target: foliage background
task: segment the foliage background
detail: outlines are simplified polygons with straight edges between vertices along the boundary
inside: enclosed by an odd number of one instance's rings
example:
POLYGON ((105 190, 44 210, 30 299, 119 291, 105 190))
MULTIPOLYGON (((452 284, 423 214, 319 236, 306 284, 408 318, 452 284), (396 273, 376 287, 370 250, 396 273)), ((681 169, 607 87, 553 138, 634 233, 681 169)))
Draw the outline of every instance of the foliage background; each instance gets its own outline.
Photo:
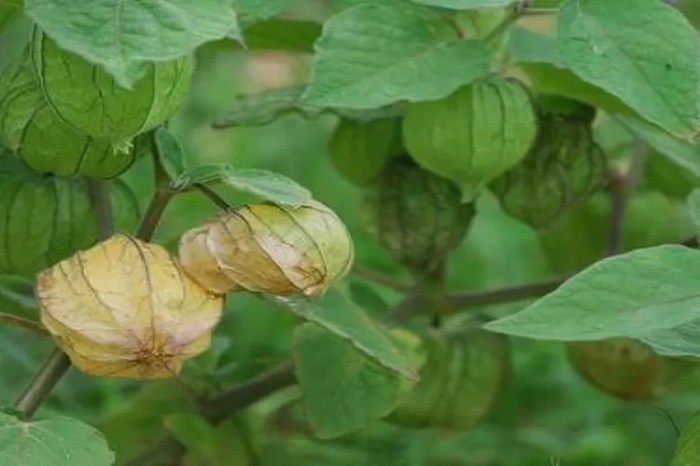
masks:
MULTIPOLYGON (((332 441, 318 441, 311 436, 294 402, 299 394, 295 387, 274 395, 221 426, 222 465, 451 465, 538 466, 542 465, 651 466, 668 464, 678 435, 674 424, 682 426, 700 405, 700 373, 688 375, 675 390, 660 400, 646 403, 620 402, 584 383, 568 363, 561 344, 515 340, 512 379, 495 414, 479 428, 460 435, 402 429, 381 422, 364 432, 332 441)), ((324 148, 337 119, 329 115, 310 120, 294 115, 285 116, 266 126, 220 130, 210 128, 211 117, 230 107, 236 94, 306 82, 309 56, 274 52, 246 53, 231 42, 209 43, 199 50, 197 71, 189 101, 171 123, 192 162, 229 162, 238 167, 270 168, 296 179, 341 216, 351 230, 361 264, 407 279, 407 273, 394 263, 362 227, 358 203, 362 193, 332 169, 324 148)), ((135 451, 148 442, 148 430, 160 428, 164 414, 182 413, 178 385, 89 378, 73 370, 41 410, 65 413, 103 427, 113 449, 135 451)), ((561 273, 562 264, 553 262, 537 233, 503 213, 493 199, 485 195, 478 206, 478 216, 467 238, 450 259, 449 286, 456 289, 476 289, 527 282, 561 273)), ((223 384, 246 379, 289 354, 295 317, 271 304, 246 295, 235 295, 228 300, 225 321, 219 329, 213 349, 186 367, 186 379, 201 382, 214 379, 223 384)), ((0 326, 0 400, 12 400, 49 351, 49 342, 20 330, 0 326)), ((194 194, 180 196, 169 206, 155 239, 173 248, 182 232, 215 212, 208 201, 194 194)), ((631 245, 647 246, 680 239, 677 229, 653 229, 641 208, 631 216, 628 231, 631 245)), ((399 295, 354 276, 347 283, 356 298, 378 313, 397 300, 399 295)), ((288 16, 322 20, 344 1, 296 1, 288 16)), ((142 159, 124 177, 143 201, 151 192, 150 160, 142 159)), ((588 224, 576 231, 576 251, 561 249, 573 262, 586 261, 586 247, 605 225, 588 224)), ((618 143, 620 130, 604 120, 598 125, 599 140, 609 148, 618 143)), ((697 26, 700 22, 700 1, 686 0, 678 4, 697 26)), ((528 27, 548 29, 550 17, 529 18, 528 27)), ((489 312, 509 311, 524 306, 520 303, 489 308, 489 312)), ((245 200, 224 188, 220 192, 231 201, 245 200)), ((541 1, 537 6, 556 6, 556 1, 541 1)), ((0 288, 0 300, 10 299, 0 288)))

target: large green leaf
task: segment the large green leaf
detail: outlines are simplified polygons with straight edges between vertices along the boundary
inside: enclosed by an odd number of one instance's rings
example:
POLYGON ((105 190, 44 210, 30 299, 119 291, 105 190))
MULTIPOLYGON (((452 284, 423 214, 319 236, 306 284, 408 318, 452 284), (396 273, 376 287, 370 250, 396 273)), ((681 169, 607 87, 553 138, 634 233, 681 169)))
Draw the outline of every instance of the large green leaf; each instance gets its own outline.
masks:
POLYGON ((486 328, 493 331, 531 338, 564 341, 588 341, 623 336, 641 339, 662 355, 700 355, 700 279, 696 272, 700 266, 700 252, 680 246, 666 245, 653 248, 642 249, 600 261, 564 283, 560 288, 518 313, 487 324, 486 328))
POLYGON ((273 300, 287 307, 292 311, 307 320, 317 324, 338 336, 351 342, 353 346, 363 352, 383 366, 399 373, 411 379, 416 379, 416 367, 409 361, 409 357, 400 350, 385 332, 368 315, 341 292, 332 288, 322 296, 311 299, 302 296, 282 297, 269 297, 273 300))
POLYGON ((508 50, 512 62, 520 67, 528 76, 534 89, 541 92, 563 95, 583 101, 612 113, 619 114, 635 114, 632 110, 615 96, 592 84, 583 80, 569 69, 565 65, 557 43, 554 38, 534 32, 530 30, 516 27, 511 31, 508 50))
POLYGON ((25 0, 26 12, 42 29, 62 47, 76 53, 92 63, 99 64, 114 77, 119 85, 130 88, 132 84, 145 74, 144 66, 147 62, 169 60, 188 54, 204 42, 237 34, 238 28, 236 17, 230 0, 162 0, 157 2, 136 0, 95 0, 88 2, 69 0, 25 0))
POLYGON ((388 414, 397 406, 402 385, 402 380, 398 375, 389 371, 357 350, 351 343, 314 324, 304 324, 296 329, 295 335, 296 341, 295 355, 297 376, 304 396, 305 405, 310 419, 319 437, 325 438, 336 437, 366 427, 368 423, 388 414))
POLYGON ((695 225, 700 233, 700 189, 696 189, 690 193, 687 200, 689 213, 695 225))
POLYGON ((437 7, 462 10, 467 9, 503 7, 514 3, 519 0, 411 0, 415 3, 437 7))
POLYGON ((700 414, 696 414, 686 425, 683 429, 681 436, 678 441, 676 452, 670 466, 696 466, 700 457, 700 414))
POLYGON ((321 34, 322 28, 321 24, 315 22, 309 21, 274 19, 270 19, 265 21, 255 23, 250 26, 245 28, 244 33, 246 47, 250 49, 266 49, 305 52, 312 52, 314 43, 321 34))
POLYGON ((623 2, 612 2, 608 0, 568 0, 560 9, 558 20, 558 38, 564 63, 581 78, 616 96, 646 119, 681 137, 691 138, 700 132, 700 68, 696 59, 700 54, 700 41, 694 28, 678 10, 657 0, 630 0, 623 2))
POLYGON ((25 422, 6 414, 0 413, 0 464, 7 466, 109 466, 114 463, 114 455, 110 450, 104 438, 96 429, 77 420, 66 417, 58 417, 32 422, 25 422))
POLYGON ((304 96, 305 100, 311 104, 352 108, 373 108, 401 100, 416 101, 438 99, 449 94, 461 86, 488 74, 490 65, 489 53, 483 42, 472 40, 460 40, 441 16, 435 12, 404 6, 361 4, 334 16, 325 23, 322 36, 316 44, 317 58, 312 82, 304 96))
POLYGON ((267 19, 280 13, 290 6, 293 2, 293 0, 233 0, 236 10, 240 16, 241 21, 245 24, 267 19))

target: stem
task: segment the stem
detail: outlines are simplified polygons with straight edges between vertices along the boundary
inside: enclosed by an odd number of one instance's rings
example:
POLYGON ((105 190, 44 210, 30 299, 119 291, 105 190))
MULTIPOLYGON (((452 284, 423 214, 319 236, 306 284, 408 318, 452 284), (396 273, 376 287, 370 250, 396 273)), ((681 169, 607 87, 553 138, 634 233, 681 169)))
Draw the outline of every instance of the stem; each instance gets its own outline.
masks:
POLYGON ((146 211, 135 234, 136 237, 145 241, 150 241, 165 210, 170 201, 174 197, 175 192, 168 188, 157 187, 146 211))
POLYGON ((101 239, 109 238, 114 233, 114 225, 111 201, 110 198, 110 188, 108 182, 100 180, 89 179, 88 182, 88 187, 91 201, 98 223, 99 234, 101 239))
POLYGON ((44 336, 48 335, 47 331, 44 328, 40 323, 30 319, 25 318, 11 314, 5 313, 0 312, 0 323, 6 323, 26 329, 44 336))
POLYGON ((55 348, 52 353, 37 373, 32 381, 22 394, 20 395, 15 404, 15 408, 23 412, 27 418, 31 418, 44 399, 51 391, 71 366, 69 358, 60 349, 55 348))
POLYGON ((506 18, 485 36, 484 35, 483 41, 487 43, 490 42, 499 36, 521 17, 522 14, 526 11, 526 7, 523 5, 517 5, 513 10, 506 18))
POLYGON ((215 424, 221 422, 234 413, 250 405, 282 388, 292 385, 297 381, 294 372, 294 366, 292 361, 285 361, 241 384, 234 386, 220 394, 210 402, 206 417, 215 424))
POLYGON ((361 265, 355 264, 352 270, 352 273, 357 276, 384 286, 384 287, 403 293, 409 291, 412 287, 412 285, 378 271, 372 269, 361 265))
POLYGON ((193 186, 202 193, 218 207, 223 210, 226 211, 230 209, 231 205, 226 201, 215 191, 206 185, 202 183, 197 183, 193 186))
POLYGON ((454 313, 462 308, 503 303, 538 297, 553 291, 559 287, 568 277, 559 277, 553 279, 520 285, 505 287, 492 290, 449 294, 447 300, 447 304, 454 313))

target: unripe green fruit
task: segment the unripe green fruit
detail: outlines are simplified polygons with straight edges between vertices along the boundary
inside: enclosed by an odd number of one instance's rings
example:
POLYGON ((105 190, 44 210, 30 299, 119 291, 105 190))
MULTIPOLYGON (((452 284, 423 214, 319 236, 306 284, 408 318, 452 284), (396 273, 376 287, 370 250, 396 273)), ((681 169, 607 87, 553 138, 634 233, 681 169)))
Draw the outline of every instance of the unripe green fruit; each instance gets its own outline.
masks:
POLYGON ((510 347, 506 336, 475 329, 446 334, 437 333, 427 336, 424 341, 427 358, 420 371, 420 380, 401 400, 397 408, 388 418, 391 422, 409 427, 435 427, 445 429, 462 430, 472 428, 484 420, 493 409, 504 385, 509 372, 510 362, 510 347))
POLYGON ((661 395, 681 376, 698 366, 695 362, 674 358, 660 356, 645 344, 630 338, 613 338, 605 340, 586 342, 566 343, 568 357, 573 366, 580 375, 600 390, 622 399, 645 399, 661 395))
POLYGON ((368 121, 366 122, 347 119, 342 119, 336 128, 329 142, 328 150, 334 167, 351 182, 361 185, 369 183, 381 173, 388 159, 401 151, 400 119, 396 118, 388 118, 368 121))
MULTIPOLYGON (((28 169, 16 157, 1 157, 0 162, 0 209, 3 213, 0 217, 0 274, 17 275, 31 277, 37 272, 67 257, 76 251, 89 247, 98 241, 98 222, 90 198, 86 180, 80 179, 67 180, 50 176, 41 176, 28 169)), ((113 211, 118 228, 131 228, 137 223, 138 211, 136 200, 126 186, 116 182, 111 189, 113 211)))
POLYGON ((23 158, 29 167, 41 173, 47 173, 62 176, 86 176, 103 179, 111 178, 120 174, 130 167, 135 159, 135 152, 126 144, 118 148, 108 140, 90 137, 63 122, 45 101, 34 75, 29 57, 25 56, 22 60, 6 70, 0 77, 0 141, 23 158))
POLYGON ((498 196, 505 211, 537 229, 546 228, 565 211, 603 186, 606 180, 606 158, 599 146, 594 142, 590 124, 595 114, 594 108, 563 97, 543 96, 538 101, 540 110, 539 125, 540 130, 536 141, 525 159, 491 184, 494 193, 498 196))
POLYGON ((365 220, 370 231, 377 236, 380 242, 396 259, 417 272, 430 272, 441 264, 449 252, 459 244, 466 233, 475 214, 473 204, 465 204, 460 201, 460 193, 456 186, 448 180, 421 169, 409 157, 399 157, 391 160, 380 177, 367 191, 363 200, 365 220))
POLYGON ((462 190, 464 200, 472 200, 482 187, 515 165, 526 156, 536 137, 537 123, 529 91, 522 83, 514 79, 495 77, 477 81, 461 88, 442 100, 414 103, 408 106, 403 124, 403 137, 408 152, 421 166, 456 183, 462 190))
POLYGON ((77 55, 62 49, 52 40, 40 32, 35 32, 32 44, 32 57, 35 73, 39 79, 45 97, 58 116, 73 127, 91 136, 119 142, 151 129, 168 119, 181 104, 188 90, 193 67, 193 60, 190 56, 163 62, 145 64, 145 75, 134 84, 132 89, 121 88, 108 73, 77 55))

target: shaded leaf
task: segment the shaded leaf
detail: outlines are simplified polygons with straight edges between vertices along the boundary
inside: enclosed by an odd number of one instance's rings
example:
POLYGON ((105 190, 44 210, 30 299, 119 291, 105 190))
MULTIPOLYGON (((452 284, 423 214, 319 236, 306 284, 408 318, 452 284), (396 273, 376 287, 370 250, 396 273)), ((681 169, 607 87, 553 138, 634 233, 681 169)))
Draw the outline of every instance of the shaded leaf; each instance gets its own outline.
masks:
POLYGON ((368 316, 342 293, 334 289, 330 289, 322 296, 312 299, 305 298, 301 296, 283 297, 268 297, 274 301, 285 306, 298 315, 309 321, 317 324, 340 337, 350 341, 352 345, 372 358, 382 365, 411 379, 416 379, 416 369, 410 362, 407 356, 395 345, 387 334, 368 316))
POLYGON ((349 342, 315 324, 304 324, 296 329, 295 334, 296 343, 295 348, 296 372, 302 390, 307 411, 318 436, 322 438, 336 437, 366 427, 370 422, 389 414, 398 403, 402 380, 398 375, 389 371, 359 351, 349 342))
POLYGON ((646 119, 681 137, 690 138, 700 132, 700 68, 697 64, 700 48, 697 32, 680 11, 662 2, 655 0, 636 0, 624 2, 611 2, 607 0, 568 0, 560 9, 558 17, 558 38, 564 62, 578 76, 614 95, 646 119))
POLYGON ((190 453, 209 462, 213 461, 216 457, 217 443, 214 427, 208 423, 206 419, 201 416, 194 414, 174 414, 167 417, 163 420, 164 425, 167 431, 171 433, 177 440, 187 448, 190 453))
POLYGON ((600 261, 564 283, 559 289, 539 300, 521 312, 487 324, 486 328, 493 331, 531 338, 562 341, 589 341, 624 336, 642 340, 662 355, 700 355, 700 292, 700 280, 695 272, 700 266, 700 252, 680 246, 666 245, 653 248, 642 249, 600 261))
POLYGON ((101 433, 92 427, 77 420, 66 417, 56 417, 39 421, 25 422, 6 414, 0 413, 0 464, 8 466, 38 466, 42 465, 61 466, 111 466, 114 462, 114 456, 101 433))
POLYGON ((314 43, 321 34, 322 26, 318 23, 310 21, 303 21, 275 19, 271 19, 266 21, 258 22, 246 28, 244 34, 246 45, 248 49, 266 49, 305 52, 312 52, 314 43))
POLYGON ((404 6, 361 4, 332 17, 324 25, 323 34, 316 44, 317 58, 312 82, 304 95, 304 100, 312 104, 353 108, 370 108, 390 104, 399 100, 416 101, 438 99, 449 94, 459 87, 489 73, 490 61, 488 50, 482 42, 474 40, 460 40, 439 14, 426 10, 404 6))
POLYGON ((128 88, 145 73, 144 65, 150 61, 162 61, 180 57, 191 52, 204 42, 238 34, 237 19, 230 0, 202 0, 194 2, 187 0, 167 0, 156 2, 145 2, 134 0, 96 0, 89 2, 78 2, 71 0, 25 0, 26 13, 52 38, 63 48, 76 53, 92 63, 100 65, 113 76, 119 85, 128 88))
POLYGON ((696 176, 700 176, 700 145, 690 143, 679 139, 669 134, 658 127, 636 118, 621 118, 622 122, 648 144, 661 154, 665 156, 670 160, 687 170, 691 172, 696 176))

